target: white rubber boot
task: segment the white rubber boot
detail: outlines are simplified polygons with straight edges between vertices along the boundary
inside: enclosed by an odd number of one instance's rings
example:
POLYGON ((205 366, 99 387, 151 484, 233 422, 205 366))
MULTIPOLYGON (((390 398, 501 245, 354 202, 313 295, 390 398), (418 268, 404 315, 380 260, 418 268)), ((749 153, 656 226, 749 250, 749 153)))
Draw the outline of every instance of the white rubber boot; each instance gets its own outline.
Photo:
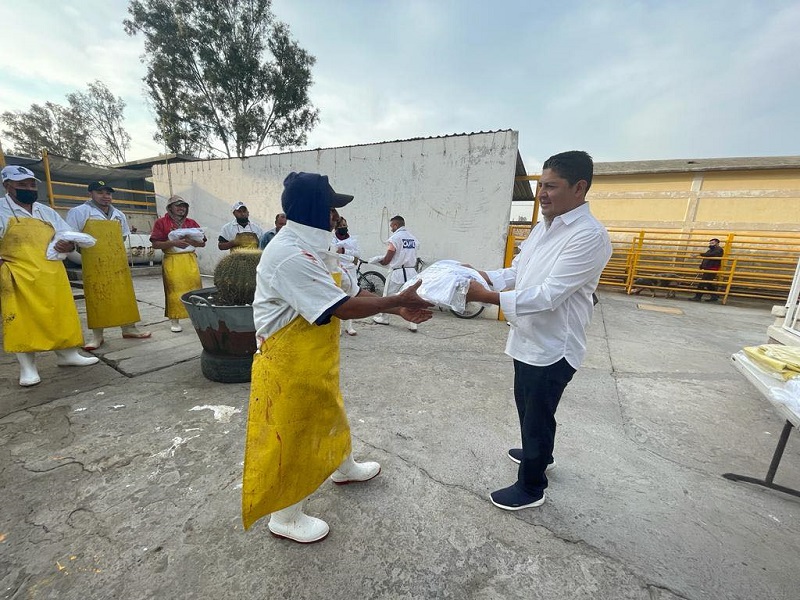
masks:
POLYGON ((350 336, 354 336, 358 334, 357 333, 353 327, 353 321, 350 319, 343 322, 344 331, 350 336))
POLYGON ((373 317, 373 321, 378 324, 387 325, 389 324, 388 318, 387 318, 382 314, 378 314, 373 317))
POLYGON ((93 328, 92 331, 92 337, 89 343, 85 344, 83 347, 84 350, 89 351, 95 350, 99 348, 104 342, 104 328, 93 328))
POLYGON ((180 323, 179 319, 172 319, 171 322, 171 328, 170 326, 171 331, 176 333, 182 331, 182 327, 180 323))
POLYGON ((58 366, 88 366, 96 363, 100 360, 96 357, 86 357, 81 355, 76 348, 69 348, 71 349, 57 350, 55 352, 58 358, 57 362, 58 366))
POLYGON ((377 476, 381 472, 381 467, 379 463, 369 461, 361 463, 355 462, 351 453, 330 477, 333 482, 340 485, 357 482, 362 482, 367 481, 377 476))
POLYGON ((272 514, 268 526, 273 535, 306 544, 321 541, 329 534, 329 526, 325 521, 304 514, 302 510, 304 500, 272 514))
POLYGON ((35 353, 15 353, 20 366, 20 372, 19 385, 25 387, 33 386, 41 382, 35 362, 35 353))

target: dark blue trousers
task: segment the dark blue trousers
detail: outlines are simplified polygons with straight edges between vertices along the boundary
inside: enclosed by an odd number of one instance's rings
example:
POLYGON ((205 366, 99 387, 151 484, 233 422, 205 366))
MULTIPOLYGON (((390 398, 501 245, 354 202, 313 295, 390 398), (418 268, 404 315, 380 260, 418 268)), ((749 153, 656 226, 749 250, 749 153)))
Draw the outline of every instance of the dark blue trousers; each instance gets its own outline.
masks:
POLYGON ((564 390, 576 371, 563 357, 559 362, 544 367, 534 366, 514 360, 514 394, 520 422, 523 458, 519 466, 517 486, 533 496, 540 497, 549 483, 544 472, 548 464, 553 461, 552 454, 556 429, 555 413, 564 390))

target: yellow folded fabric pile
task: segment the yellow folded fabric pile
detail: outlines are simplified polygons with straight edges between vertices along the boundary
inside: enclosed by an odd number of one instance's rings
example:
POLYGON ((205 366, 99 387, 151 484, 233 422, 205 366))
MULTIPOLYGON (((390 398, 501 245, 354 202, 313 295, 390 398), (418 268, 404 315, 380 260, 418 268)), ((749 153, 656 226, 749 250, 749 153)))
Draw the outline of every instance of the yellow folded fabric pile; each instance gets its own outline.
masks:
POLYGON ((765 370, 770 372, 779 374, 785 381, 800 375, 800 347, 785 346, 778 344, 767 344, 759 346, 747 347, 743 349, 748 358, 765 370))

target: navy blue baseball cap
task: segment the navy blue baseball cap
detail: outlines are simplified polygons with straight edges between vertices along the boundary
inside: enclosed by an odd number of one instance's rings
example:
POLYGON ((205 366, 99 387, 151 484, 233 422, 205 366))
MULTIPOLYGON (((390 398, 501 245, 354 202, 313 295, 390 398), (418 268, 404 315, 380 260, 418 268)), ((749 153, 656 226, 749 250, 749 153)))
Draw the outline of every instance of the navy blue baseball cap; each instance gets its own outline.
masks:
POLYGON ((301 172, 291 172, 284 181, 284 190, 281 197, 282 206, 287 218, 298 223, 322 229, 329 229, 330 208, 342 208, 353 200, 354 196, 335 192, 331 186, 328 177, 320 174, 301 172))

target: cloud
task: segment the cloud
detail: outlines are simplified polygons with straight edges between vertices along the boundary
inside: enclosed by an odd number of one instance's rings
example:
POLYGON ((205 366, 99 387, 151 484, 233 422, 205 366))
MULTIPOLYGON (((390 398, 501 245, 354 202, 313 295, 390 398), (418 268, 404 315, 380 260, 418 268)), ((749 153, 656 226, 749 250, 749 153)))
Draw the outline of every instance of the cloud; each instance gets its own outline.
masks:
MULTIPOLYGON (((655 2, 640 0, 573 0, 563 3, 542 3, 519 0, 491 3, 480 0, 426 0, 386 1, 273 0, 275 16, 288 23, 296 40, 317 57, 311 98, 321 112, 320 124, 309 136, 309 147, 336 146, 513 127, 520 131, 520 149, 530 171, 538 170, 542 159, 563 149, 585 148, 599 160, 795 154, 800 133, 795 102, 800 93, 800 6, 795 0, 775 0, 767 6, 757 0, 723 0, 655 2)), ((127 0, 84 0, 80 3, 22 2, 15 6, 17 22, 36 23, 35 27, 6 28, 4 41, 9 48, 25 48, 22 58, 7 62, 0 98, 0 110, 25 109, 33 102, 64 101, 65 94, 99 78, 126 101, 127 126, 134 140, 131 158, 160 151, 151 138, 155 128, 143 91, 142 39, 124 34, 127 0)))

